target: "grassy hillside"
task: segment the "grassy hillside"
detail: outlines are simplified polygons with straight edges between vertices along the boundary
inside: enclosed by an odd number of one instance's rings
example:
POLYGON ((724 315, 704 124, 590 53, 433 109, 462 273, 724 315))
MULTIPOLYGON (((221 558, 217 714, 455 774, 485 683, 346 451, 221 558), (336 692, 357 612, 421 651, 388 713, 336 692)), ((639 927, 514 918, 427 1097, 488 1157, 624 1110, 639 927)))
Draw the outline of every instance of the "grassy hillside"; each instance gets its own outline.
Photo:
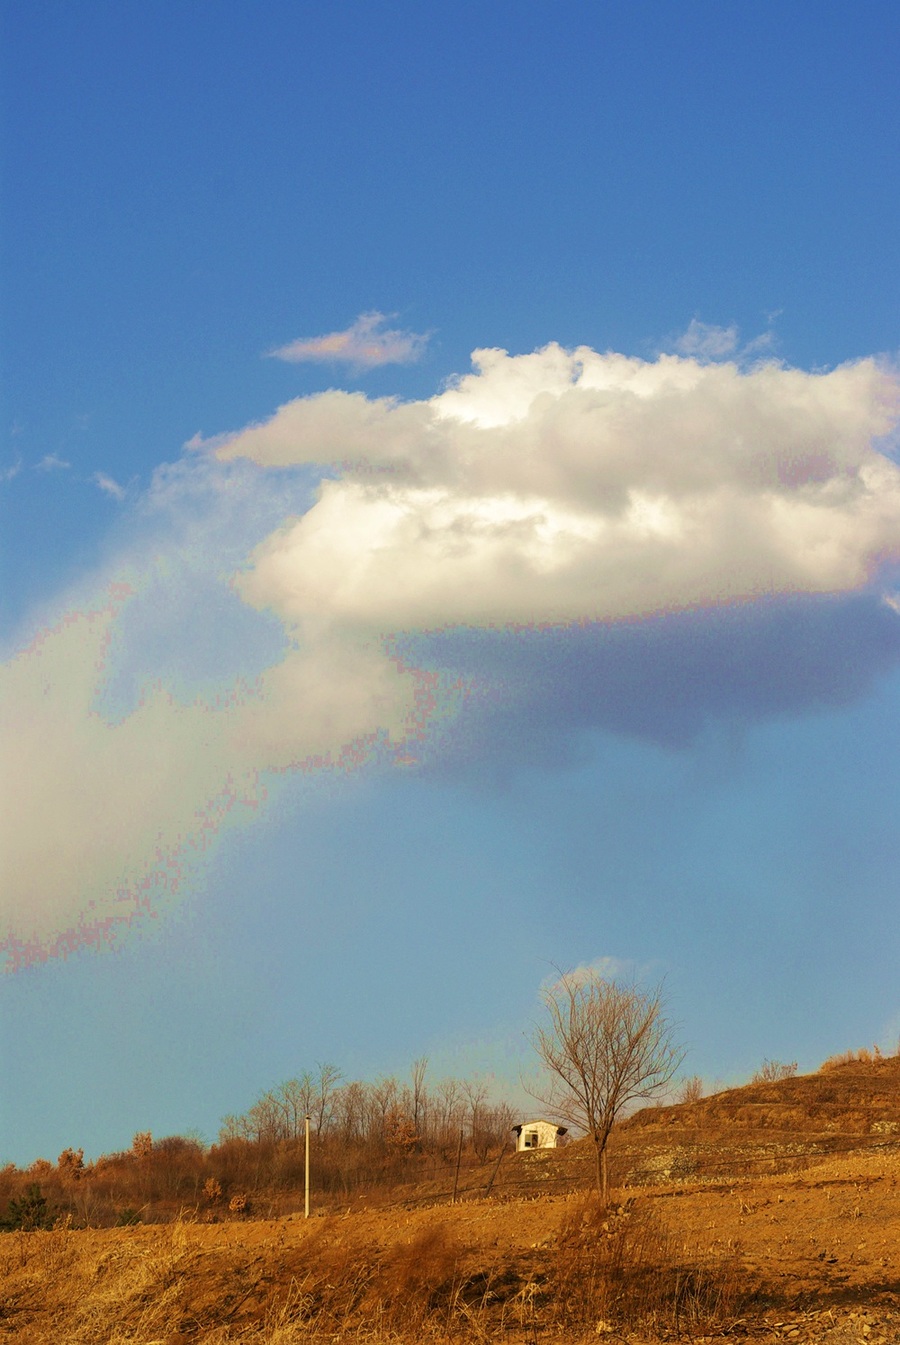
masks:
POLYGON ((591 1156, 584 1140, 559 1150, 507 1155, 467 1169, 454 1205, 445 1173, 345 1201, 318 1197, 313 1219, 298 1217, 303 1197, 296 1191, 293 1215, 262 1220, 197 1204, 166 1225, 78 1229, 67 1215, 50 1229, 0 1235, 0 1339, 29 1345, 297 1345, 301 1342, 365 1341, 378 1345, 444 1341, 579 1345, 589 1341, 752 1340, 897 1345, 900 1326, 900 1063, 893 1061, 849 1063, 819 1074, 750 1085, 682 1106, 646 1109, 617 1128, 613 1161, 620 1185, 613 1205, 602 1209, 590 1194, 591 1156))

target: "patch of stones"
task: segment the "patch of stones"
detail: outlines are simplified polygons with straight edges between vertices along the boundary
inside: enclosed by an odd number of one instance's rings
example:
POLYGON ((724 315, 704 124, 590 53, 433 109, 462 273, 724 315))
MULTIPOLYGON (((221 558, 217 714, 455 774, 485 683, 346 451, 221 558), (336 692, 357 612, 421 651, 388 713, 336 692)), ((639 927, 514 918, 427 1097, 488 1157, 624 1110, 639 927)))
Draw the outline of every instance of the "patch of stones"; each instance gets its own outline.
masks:
POLYGON ((746 1318, 732 1324, 727 1334, 693 1336, 693 1345, 714 1345, 726 1341, 746 1340, 763 1345, 857 1345, 900 1345, 900 1314, 890 1309, 864 1308, 852 1310, 837 1308, 821 1308, 778 1315, 769 1314, 760 1318, 746 1318))

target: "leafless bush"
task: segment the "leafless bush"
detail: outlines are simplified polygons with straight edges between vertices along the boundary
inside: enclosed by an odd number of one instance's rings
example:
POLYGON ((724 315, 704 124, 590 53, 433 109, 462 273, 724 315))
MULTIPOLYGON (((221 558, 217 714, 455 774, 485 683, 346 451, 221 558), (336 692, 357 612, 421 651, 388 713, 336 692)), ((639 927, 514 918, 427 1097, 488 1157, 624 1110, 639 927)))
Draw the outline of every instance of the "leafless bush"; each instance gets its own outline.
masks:
POLYGON ((443 1222, 435 1222, 424 1227, 407 1243, 395 1243, 381 1263, 372 1290, 390 1310, 394 1325, 407 1324, 410 1315, 419 1316, 423 1308, 436 1307, 441 1299, 447 1302, 457 1278, 462 1247, 443 1222))
POLYGON ((774 1060, 764 1059, 761 1068, 752 1076, 751 1083, 756 1084, 777 1082, 797 1076, 798 1062, 785 1063, 774 1060))
POLYGON ((702 1077, 694 1075, 687 1078, 681 1083, 677 1093, 677 1102, 681 1104, 692 1104, 700 1101, 704 1095, 705 1089, 702 1077))
POLYGON ((725 1327, 737 1318, 753 1291, 735 1255, 701 1256, 678 1244, 649 1213, 625 1207, 604 1206, 593 1197, 573 1209, 561 1231, 556 1259, 547 1288, 553 1317, 570 1327, 602 1323, 609 1329, 641 1326, 692 1334, 698 1330, 725 1327))
POLYGON ((143 1160, 149 1158, 152 1153, 153 1143, 151 1132, 138 1132, 133 1136, 131 1150, 133 1157, 139 1160, 143 1160))

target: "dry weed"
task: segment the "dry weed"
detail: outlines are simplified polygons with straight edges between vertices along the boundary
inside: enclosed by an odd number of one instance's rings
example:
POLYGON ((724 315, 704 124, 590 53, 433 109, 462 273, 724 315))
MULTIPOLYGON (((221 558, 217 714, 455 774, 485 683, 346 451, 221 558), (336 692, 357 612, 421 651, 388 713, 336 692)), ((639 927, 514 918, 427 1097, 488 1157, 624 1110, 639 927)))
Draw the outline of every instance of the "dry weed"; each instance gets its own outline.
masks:
POLYGON ((678 1244, 650 1213, 625 1206, 605 1207, 592 1197, 574 1208, 563 1225, 549 1289, 553 1316, 565 1325, 633 1327, 637 1325, 679 1332, 725 1327, 736 1318, 751 1294, 736 1255, 704 1255, 678 1244))
POLYGON ((778 1082, 795 1077, 798 1070, 798 1061, 786 1063, 775 1060, 764 1059, 761 1068, 751 1076, 751 1084, 770 1083, 778 1082))
POLYGON ((514 1331, 517 1339, 579 1339, 604 1324, 619 1330, 663 1328, 687 1333, 708 1324, 726 1325, 740 1300, 736 1270, 728 1260, 691 1256, 649 1216, 631 1207, 603 1211, 595 1199, 574 1202, 557 1240, 553 1234, 512 1257, 506 1252, 472 1254, 458 1221, 444 1212, 391 1230, 383 1239, 378 1224, 367 1224, 365 1234, 341 1219, 320 1219, 300 1237, 275 1228, 265 1240, 252 1230, 246 1238, 235 1225, 217 1241, 190 1223, 95 1234, 59 1228, 23 1235, 22 1249, 12 1233, 0 1243, 10 1270, 3 1325, 21 1345, 163 1345, 197 1339, 208 1345, 321 1345, 337 1340, 365 1345, 409 1345, 453 1341, 463 1345, 488 1345, 514 1331))
POLYGON ((856 1063, 868 1065, 880 1063, 884 1057, 879 1046, 875 1043, 871 1049, 863 1048, 856 1050, 851 1049, 827 1058, 819 1067, 819 1072, 826 1072, 850 1064, 856 1063))

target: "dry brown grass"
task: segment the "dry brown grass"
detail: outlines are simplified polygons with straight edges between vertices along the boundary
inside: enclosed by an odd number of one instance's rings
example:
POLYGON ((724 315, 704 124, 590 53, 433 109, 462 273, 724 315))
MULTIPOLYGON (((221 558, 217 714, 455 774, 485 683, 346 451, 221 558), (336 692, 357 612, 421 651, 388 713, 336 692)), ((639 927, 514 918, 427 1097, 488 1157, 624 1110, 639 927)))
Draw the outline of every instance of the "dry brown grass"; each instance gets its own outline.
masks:
POLYGON ((861 1064, 868 1065, 880 1063, 884 1058, 880 1049, 876 1043, 871 1049, 867 1048, 851 1049, 827 1058, 820 1066, 820 1072, 826 1072, 837 1069, 849 1064, 861 1064))
POLYGON ((455 1206, 441 1181, 410 1186, 391 1204, 383 1192, 304 1219, 263 1219, 267 1204, 254 1193, 250 1216, 227 1216, 228 1194, 203 1193, 193 1214, 165 1225, 78 1229, 76 1217, 58 1220, 53 1229, 0 1233, 0 1345, 295 1345, 359 1341, 374 1345, 423 1345, 446 1340, 466 1345, 582 1345, 605 1338, 643 1345, 659 1340, 789 1339, 815 1345, 858 1339, 865 1311, 869 1345, 900 1343, 900 1141, 895 1136, 899 1059, 867 1064, 855 1058, 843 1070, 745 1087, 684 1107, 655 1109, 620 1128, 613 1169, 631 1189, 607 1210, 586 1195, 591 1159, 578 1146, 510 1157, 486 1198, 489 1165, 464 1185, 455 1206), (213 1203, 224 1221, 206 1223, 213 1203))
MULTIPOLYGON (((568 1341, 597 1333, 597 1323, 683 1329, 730 1321, 741 1297, 729 1261, 694 1260, 653 1218, 629 1208, 606 1214, 594 1199, 554 1208, 566 1217, 540 1248, 474 1246, 465 1239, 463 1217, 474 1218, 472 1208, 421 1212, 415 1217, 321 1218, 305 1224, 207 1226, 180 1222, 165 1227, 90 1231, 61 1226, 51 1231, 9 1234, 0 1241, 0 1269, 4 1287, 0 1316, 0 1336, 27 1345, 178 1345, 197 1340, 207 1345, 270 1345, 342 1340, 388 1342, 517 1340, 549 1329, 568 1341)), ((520 1212, 485 1202, 483 1216, 497 1223, 520 1212)), ((540 1223, 541 1210, 524 1210, 528 1226, 540 1223)))
POLYGON ((657 1331, 694 1334, 729 1327, 752 1300, 756 1287, 734 1250, 703 1253, 677 1239, 647 1208, 637 1209, 625 1205, 606 1210, 595 1200, 586 1200, 573 1209, 563 1222, 551 1283, 554 1319, 567 1326, 597 1327, 598 1322, 617 1330, 639 1326, 657 1331))
POLYGON ((769 1341, 774 1321, 809 1328, 794 1341, 829 1342, 832 1328, 863 1308, 871 1315, 870 1345, 877 1340, 879 1315, 887 1342, 900 1341, 900 1318, 890 1306, 900 1270, 895 1232, 900 1211, 900 1154, 860 1153, 791 1177, 782 1175, 735 1185, 670 1186, 633 1192, 606 1210, 587 1196, 465 1201, 452 1207, 379 1209, 299 1220, 76 1230, 64 1221, 51 1230, 0 1236, 0 1340, 25 1345, 295 1345, 342 1341, 390 1345, 438 1342, 578 1345, 599 1339, 636 1341, 726 1339, 739 1335, 769 1341))

